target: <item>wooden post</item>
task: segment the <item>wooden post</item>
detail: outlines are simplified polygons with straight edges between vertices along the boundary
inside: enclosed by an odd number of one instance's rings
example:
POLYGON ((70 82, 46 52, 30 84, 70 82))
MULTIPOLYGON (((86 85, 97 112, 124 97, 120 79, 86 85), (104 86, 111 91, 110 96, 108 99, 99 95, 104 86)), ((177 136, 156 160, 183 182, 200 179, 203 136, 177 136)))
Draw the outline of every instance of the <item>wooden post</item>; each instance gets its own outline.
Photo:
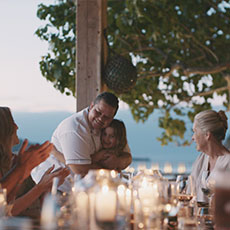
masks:
POLYGON ((77 0, 76 33, 76 52, 77 50, 76 59, 76 88, 77 108, 77 112, 84 108, 90 105, 95 98, 101 91, 101 71, 103 52, 102 44, 103 34, 102 22, 103 20, 103 10, 105 9, 103 6, 105 0, 77 0))
MULTIPOLYGON (((102 60, 101 64, 102 70, 105 67, 107 59, 108 59, 108 49, 106 40, 104 35, 104 31, 107 27, 107 0, 102 0, 102 34, 102 48, 102 60)), ((108 88, 102 78, 101 85, 101 91, 107 91, 108 89, 108 88)))

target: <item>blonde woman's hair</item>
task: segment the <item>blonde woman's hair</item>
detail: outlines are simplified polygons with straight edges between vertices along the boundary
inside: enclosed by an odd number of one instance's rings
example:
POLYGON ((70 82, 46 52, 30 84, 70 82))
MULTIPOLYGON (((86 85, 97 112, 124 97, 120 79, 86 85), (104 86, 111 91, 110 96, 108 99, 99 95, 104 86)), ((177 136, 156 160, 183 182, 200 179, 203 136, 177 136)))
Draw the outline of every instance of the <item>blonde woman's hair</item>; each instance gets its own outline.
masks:
POLYGON ((227 121, 228 119, 224 111, 220 110, 221 111, 217 112, 213 110, 207 110, 199 113, 195 116, 195 120, 197 123, 199 128, 204 132, 208 132, 212 133, 215 138, 220 141, 224 140, 225 139, 225 135, 228 128, 228 124, 227 121))

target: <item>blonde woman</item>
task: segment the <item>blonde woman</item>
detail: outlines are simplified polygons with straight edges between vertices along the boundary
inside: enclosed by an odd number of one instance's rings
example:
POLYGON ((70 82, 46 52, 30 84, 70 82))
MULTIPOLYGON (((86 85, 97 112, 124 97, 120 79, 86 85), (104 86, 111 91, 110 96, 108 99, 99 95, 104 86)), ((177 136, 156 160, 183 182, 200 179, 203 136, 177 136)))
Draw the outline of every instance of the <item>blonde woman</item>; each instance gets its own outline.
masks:
POLYGON ((196 149, 202 153, 198 157, 193 165, 191 174, 193 178, 195 188, 197 195, 197 202, 208 202, 208 192, 207 190, 212 188, 215 181, 218 170, 223 170, 230 169, 230 151, 221 143, 225 139, 225 135, 228 127, 227 121, 227 117, 222 109, 218 112, 212 110, 208 110, 198 113, 195 117, 193 127, 193 133, 192 139, 196 144, 196 149))

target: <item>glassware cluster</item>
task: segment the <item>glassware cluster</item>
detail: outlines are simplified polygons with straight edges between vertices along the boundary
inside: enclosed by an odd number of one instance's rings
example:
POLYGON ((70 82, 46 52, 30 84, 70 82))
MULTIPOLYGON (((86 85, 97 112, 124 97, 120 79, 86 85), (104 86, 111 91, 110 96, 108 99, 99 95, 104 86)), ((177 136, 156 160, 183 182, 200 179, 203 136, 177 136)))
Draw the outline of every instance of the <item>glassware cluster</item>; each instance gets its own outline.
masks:
MULTIPOLYGON (((219 214, 221 207, 217 204, 223 202, 228 205, 230 201, 230 196, 225 195, 225 200, 220 196, 215 196, 213 206, 197 206, 195 186, 192 177, 185 173, 177 175, 174 180, 168 178, 161 174, 160 170, 155 168, 147 169, 144 167, 139 167, 138 171, 128 170, 120 172, 119 173, 113 170, 90 170, 84 178, 76 174, 72 181, 72 190, 70 194, 62 193, 58 192, 58 178, 54 178, 51 192, 46 195, 42 207, 40 225, 42 229, 53 230, 60 229, 83 230, 135 230, 186 229, 205 229, 208 225, 211 229, 215 217, 217 223, 222 223, 223 216, 219 214), (218 210, 218 213, 213 211, 218 210)), ((6 190, 1 189, 0 192, 0 226, 2 230, 7 224, 7 207, 6 190)), ((217 195, 230 190, 227 187, 224 191, 218 182, 217 186, 211 187, 213 197, 216 192, 217 195)), ((226 211, 225 220, 230 215, 226 211)), ((227 181, 222 179, 223 182, 227 181)))

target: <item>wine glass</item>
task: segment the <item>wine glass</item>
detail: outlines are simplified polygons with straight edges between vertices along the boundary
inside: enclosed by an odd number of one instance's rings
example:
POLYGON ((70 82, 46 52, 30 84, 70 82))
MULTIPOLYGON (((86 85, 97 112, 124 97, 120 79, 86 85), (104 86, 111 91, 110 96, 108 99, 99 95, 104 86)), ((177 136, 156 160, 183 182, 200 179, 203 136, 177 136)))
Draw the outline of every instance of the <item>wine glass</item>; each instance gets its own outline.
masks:
POLYGON ((161 181, 159 185, 159 197, 161 202, 159 203, 161 204, 159 210, 160 210, 162 221, 163 219, 163 224, 166 224, 165 228, 167 228, 169 226, 173 226, 175 227, 177 223, 176 219, 179 208, 178 199, 177 199, 179 191, 178 183, 177 183, 174 181, 161 181))
POLYGON ((178 183, 180 192, 178 196, 178 198, 180 205, 180 209, 177 216, 178 216, 178 229, 188 229, 186 228, 193 229, 197 229, 196 212, 197 205, 196 204, 196 198, 195 185, 193 181, 192 176, 180 175, 181 176, 177 176, 176 182, 178 183))
POLYGON ((191 176, 182 175, 178 175, 176 181, 178 183, 179 187, 179 193, 178 200, 184 203, 189 203, 195 196, 195 187, 193 183, 193 180, 191 176))

